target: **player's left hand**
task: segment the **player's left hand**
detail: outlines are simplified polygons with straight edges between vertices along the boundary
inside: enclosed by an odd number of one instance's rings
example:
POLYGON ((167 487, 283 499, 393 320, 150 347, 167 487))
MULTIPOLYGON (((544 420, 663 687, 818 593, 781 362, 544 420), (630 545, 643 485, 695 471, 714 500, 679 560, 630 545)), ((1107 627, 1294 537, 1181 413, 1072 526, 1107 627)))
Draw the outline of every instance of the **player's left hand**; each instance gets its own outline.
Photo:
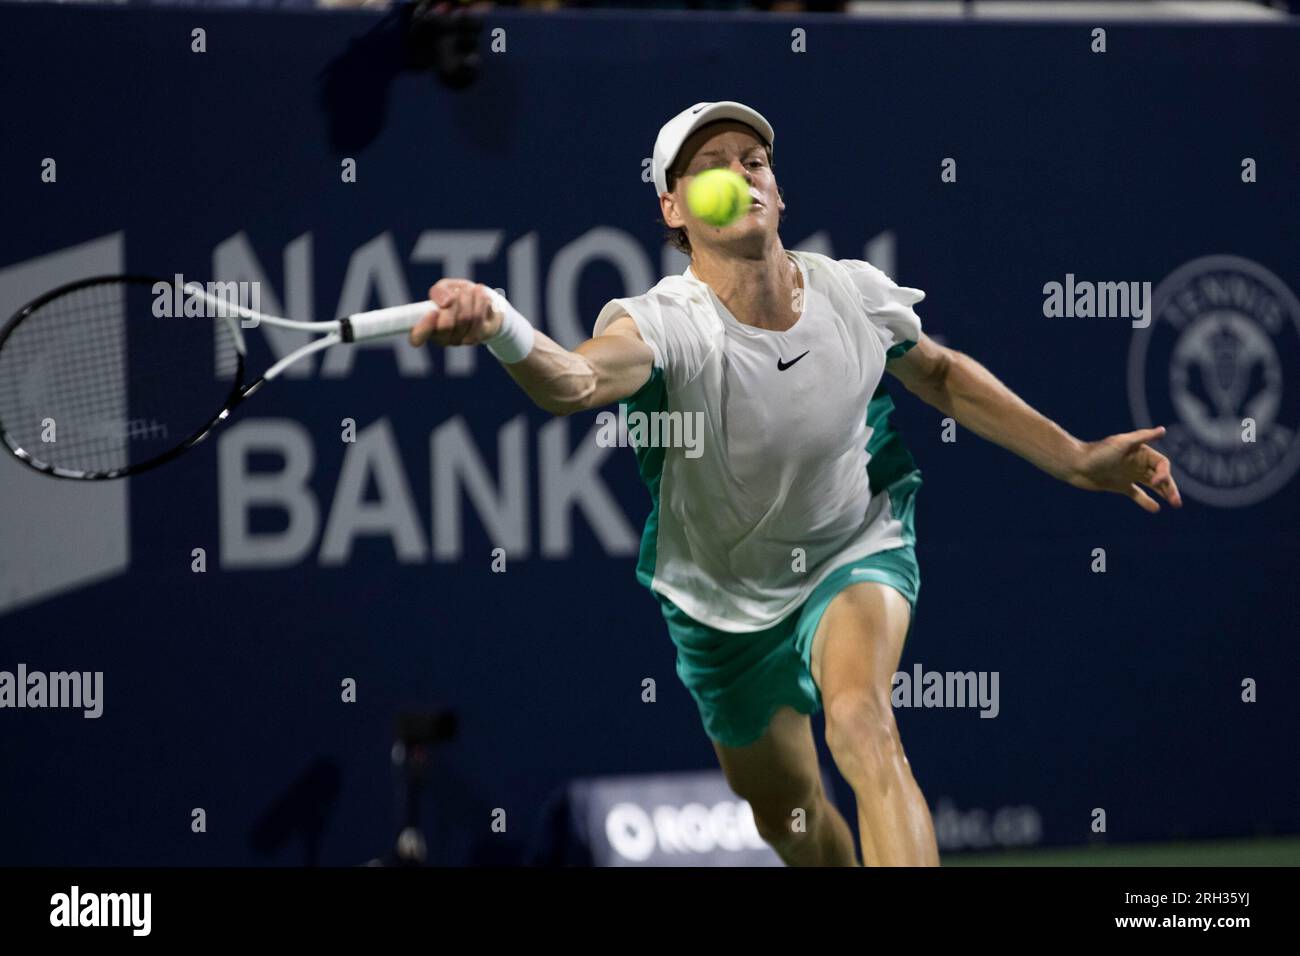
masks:
POLYGON ((1079 466, 1071 484, 1086 490, 1108 491, 1124 495, 1150 513, 1159 512, 1160 506, 1140 486, 1145 485, 1174 507, 1181 507, 1182 503, 1167 457, 1150 447, 1147 442, 1157 440, 1166 433, 1162 426, 1111 436, 1085 445, 1079 466))

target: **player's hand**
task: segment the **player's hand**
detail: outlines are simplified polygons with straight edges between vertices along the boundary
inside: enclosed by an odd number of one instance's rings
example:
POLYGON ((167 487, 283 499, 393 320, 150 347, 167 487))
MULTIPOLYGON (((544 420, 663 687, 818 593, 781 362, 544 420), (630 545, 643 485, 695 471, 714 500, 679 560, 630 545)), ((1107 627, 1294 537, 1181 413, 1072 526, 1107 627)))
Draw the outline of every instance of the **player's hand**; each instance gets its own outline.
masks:
POLYGON ((1085 445, 1079 467, 1070 484, 1088 490, 1109 491, 1127 496, 1149 513, 1159 512, 1160 506, 1140 486, 1145 485, 1174 507, 1181 507, 1182 503, 1167 457, 1150 447, 1147 442, 1157 440, 1165 434, 1164 426, 1115 435, 1085 445))
POLYGON ((478 344, 491 337, 501 328, 502 316, 492 307, 486 286, 463 279, 448 278, 440 280, 429 289, 429 298, 438 308, 411 329, 409 340, 413 346, 420 347, 429 342, 441 346, 469 345, 478 344))

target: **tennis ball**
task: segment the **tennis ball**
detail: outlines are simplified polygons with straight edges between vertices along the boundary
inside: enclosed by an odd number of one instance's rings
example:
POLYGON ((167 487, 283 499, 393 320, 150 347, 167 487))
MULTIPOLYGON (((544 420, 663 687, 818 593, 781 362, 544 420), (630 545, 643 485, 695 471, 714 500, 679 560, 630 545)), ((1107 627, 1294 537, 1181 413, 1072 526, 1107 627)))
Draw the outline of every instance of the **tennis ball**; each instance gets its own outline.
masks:
POLYGON ((748 185, 743 177, 730 170, 717 168, 704 171, 693 178, 687 190, 687 205, 693 215, 710 225, 717 227, 724 227, 736 221, 748 211, 751 204, 748 185))

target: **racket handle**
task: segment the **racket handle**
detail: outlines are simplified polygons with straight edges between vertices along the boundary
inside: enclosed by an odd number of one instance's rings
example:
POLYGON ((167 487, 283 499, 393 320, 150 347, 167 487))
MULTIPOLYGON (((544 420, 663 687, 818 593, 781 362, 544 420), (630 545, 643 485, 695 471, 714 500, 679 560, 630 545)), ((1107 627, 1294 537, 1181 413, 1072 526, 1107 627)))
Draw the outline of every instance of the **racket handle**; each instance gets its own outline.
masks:
POLYGON ((340 320, 342 342, 351 342, 403 333, 408 331, 423 318, 438 309, 432 301, 419 302, 357 313, 340 320))

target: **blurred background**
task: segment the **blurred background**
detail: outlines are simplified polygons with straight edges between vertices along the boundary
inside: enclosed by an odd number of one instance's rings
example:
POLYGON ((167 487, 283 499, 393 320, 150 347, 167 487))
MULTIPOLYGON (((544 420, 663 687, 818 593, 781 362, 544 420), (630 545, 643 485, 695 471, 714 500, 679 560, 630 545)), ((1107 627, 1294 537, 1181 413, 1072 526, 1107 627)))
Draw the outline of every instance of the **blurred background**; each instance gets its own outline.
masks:
MULTIPOLYGON (((928 296, 918 309, 931 335, 978 358, 1033 404, 1083 438, 1164 423, 1187 507, 1151 517, 1121 499, 1077 493, 964 432, 945 442, 939 415, 895 387, 896 422, 925 475, 917 519, 923 586, 903 670, 997 672, 999 710, 899 708, 898 723, 948 864, 1199 864, 1300 862, 1295 568, 1300 564, 1300 304, 1300 102, 1294 95, 1300 26, 1286 3, 1220 2, 901 2, 608 4, 0 3, 0 316, 63 280, 122 271, 261 282, 263 310, 307 320, 413 300, 444 275, 497 286, 543 330, 572 347, 610 297, 639 294, 686 263, 665 242, 647 166, 659 125, 695 101, 740 99, 772 120, 787 246, 869 261, 928 296), (1153 322, 1044 315, 1044 284, 1068 279, 1152 283, 1153 322), (1257 418, 1258 448, 1224 446, 1221 425, 1257 418)), ((474 864, 721 865, 775 863, 721 779, 654 601, 632 576, 648 500, 630 450, 598 447, 594 413, 554 421, 530 405, 485 352, 377 345, 336 353, 275 383, 211 440, 167 469, 103 486, 52 481, 0 460, 0 671, 102 671, 104 713, 0 710, 0 865, 474 864)), ((852 798, 822 748, 828 787, 851 816, 852 798)), ((257 367, 287 342, 252 336, 257 367)))

